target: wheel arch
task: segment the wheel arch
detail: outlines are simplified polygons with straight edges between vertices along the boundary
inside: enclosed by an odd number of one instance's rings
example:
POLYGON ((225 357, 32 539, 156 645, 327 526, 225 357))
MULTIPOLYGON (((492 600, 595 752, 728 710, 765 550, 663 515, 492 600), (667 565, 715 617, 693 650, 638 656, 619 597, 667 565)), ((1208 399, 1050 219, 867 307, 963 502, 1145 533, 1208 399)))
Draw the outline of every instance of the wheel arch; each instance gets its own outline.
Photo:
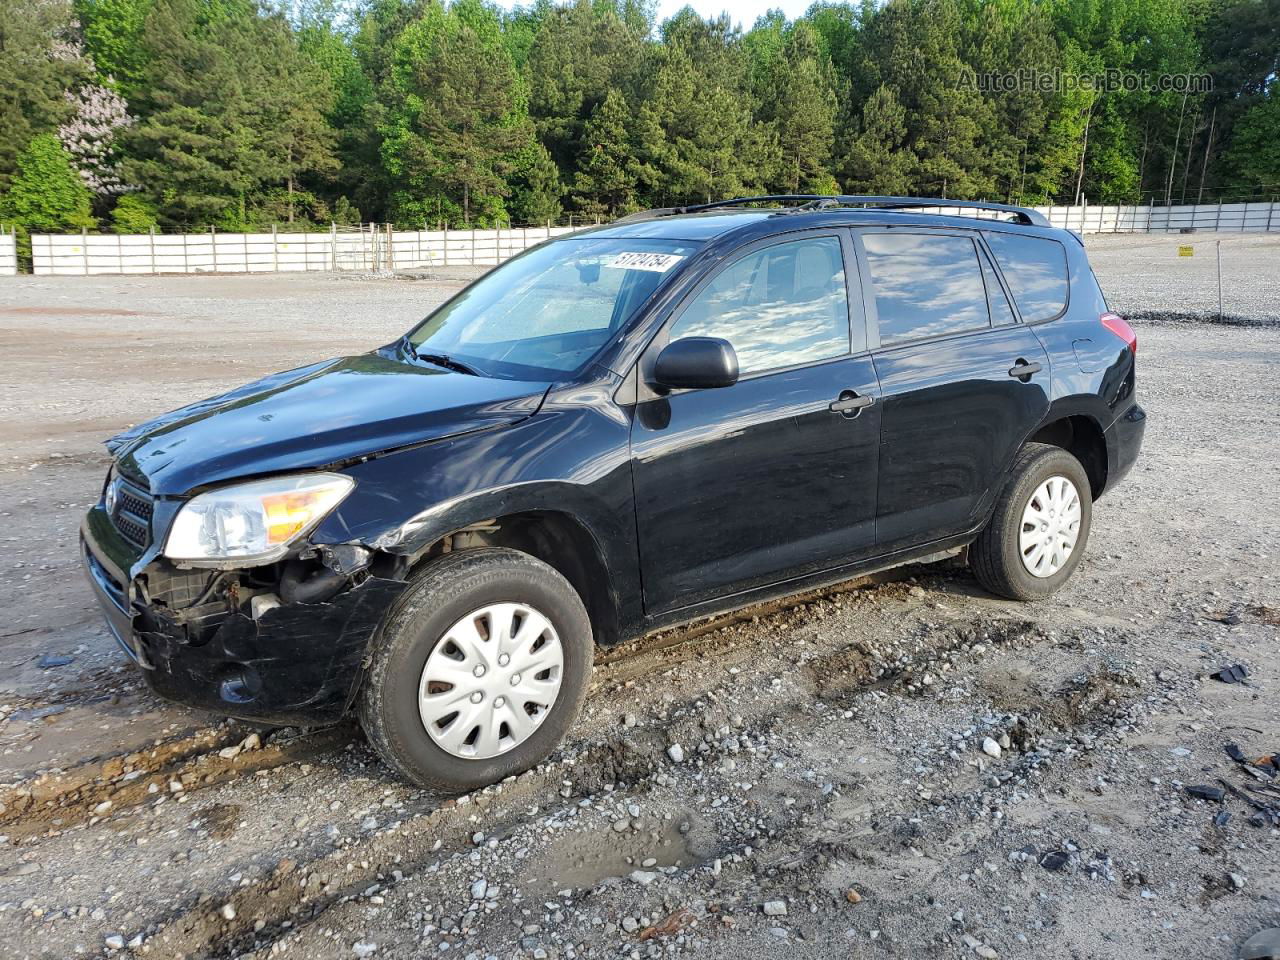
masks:
POLYGON ((1099 421, 1091 413, 1079 410, 1072 411, 1068 408, 1051 412, 1050 417, 1028 438, 1028 442, 1035 442, 1059 447, 1071 453, 1083 466, 1090 482, 1092 500, 1097 500, 1106 489, 1108 480, 1108 455, 1105 434, 1099 421))
POLYGON ((408 560, 410 576, 428 562, 447 553, 480 547, 505 547, 526 553, 548 564, 568 580, 582 600, 590 616, 596 644, 612 645, 625 637, 631 616, 622 598, 620 586, 630 575, 625 565, 625 547, 604 535, 603 518, 594 517, 593 511, 565 508, 577 500, 564 491, 560 495, 540 489, 524 491, 524 495, 490 493, 451 505, 451 509, 416 529, 392 550, 408 560))

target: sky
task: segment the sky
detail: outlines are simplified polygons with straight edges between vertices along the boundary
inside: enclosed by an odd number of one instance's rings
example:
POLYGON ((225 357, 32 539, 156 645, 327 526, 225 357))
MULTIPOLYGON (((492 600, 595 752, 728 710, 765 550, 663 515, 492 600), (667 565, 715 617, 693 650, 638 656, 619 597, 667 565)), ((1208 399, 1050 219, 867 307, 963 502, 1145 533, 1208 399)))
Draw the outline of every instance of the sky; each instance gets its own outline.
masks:
POLYGON ((781 9, 788 19, 794 19, 804 13, 811 4, 811 0, 740 0, 658 0, 658 21, 666 20, 688 4, 704 17, 713 17, 727 11, 735 23, 739 23, 745 28, 750 28, 759 16, 771 9, 781 9))

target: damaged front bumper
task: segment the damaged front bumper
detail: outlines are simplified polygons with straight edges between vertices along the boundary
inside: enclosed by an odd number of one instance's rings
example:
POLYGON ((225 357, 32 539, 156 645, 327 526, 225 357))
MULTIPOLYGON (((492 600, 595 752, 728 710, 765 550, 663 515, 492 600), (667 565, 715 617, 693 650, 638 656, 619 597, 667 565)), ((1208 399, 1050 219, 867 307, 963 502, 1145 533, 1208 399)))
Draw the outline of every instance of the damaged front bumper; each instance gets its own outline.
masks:
POLYGON ((100 504, 89 512, 81 526, 81 560, 113 634, 131 658, 138 663, 150 688, 166 699, 236 717, 280 724, 318 725, 339 720, 354 701, 368 647, 385 614, 406 586, 402 580, 363 573, 326 601, 273 604, 252 617, 249 602, 236 602, 238 581, 233 581, 227 600, 174 591, 167 604, 156 599, 157 583, 174 579, 151 551, 140 552, 120 536, 100 504), (173 600, 180 595, 192 601, 184 610, 173 600))

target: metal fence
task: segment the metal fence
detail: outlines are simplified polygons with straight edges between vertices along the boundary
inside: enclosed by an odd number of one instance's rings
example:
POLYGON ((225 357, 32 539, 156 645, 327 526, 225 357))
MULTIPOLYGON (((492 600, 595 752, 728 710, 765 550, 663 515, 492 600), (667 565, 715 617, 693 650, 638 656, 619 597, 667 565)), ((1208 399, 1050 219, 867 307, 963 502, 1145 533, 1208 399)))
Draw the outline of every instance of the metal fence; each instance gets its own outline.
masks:
POLYGON ((16 237, 12 232, 6 233, 0 229, 0 276, 11 276, 17 274, 16 237))
MULTIPOLYGON (((326 233, 217 233, 117 235, 32 235, 33 273, 50 275, 295 272, 306 271, 387 271, 434 267, 495 265, 535 244, 573 231, 573 226, 520 227, 485 230, 395 230, 385 224, 370 224, 357 228, 333 227, 326 233)), ((1280 232, 1280 202, 1171 206, 1078 205, 1037 207, 1054 225, 1084 233, 1176 233, 1184 231, 1280 232)), ((16 273, 12 234, 0 236, 0 274, 16 273)), ((950 208, 937 211, 992 217, 991 211, 950 208)))

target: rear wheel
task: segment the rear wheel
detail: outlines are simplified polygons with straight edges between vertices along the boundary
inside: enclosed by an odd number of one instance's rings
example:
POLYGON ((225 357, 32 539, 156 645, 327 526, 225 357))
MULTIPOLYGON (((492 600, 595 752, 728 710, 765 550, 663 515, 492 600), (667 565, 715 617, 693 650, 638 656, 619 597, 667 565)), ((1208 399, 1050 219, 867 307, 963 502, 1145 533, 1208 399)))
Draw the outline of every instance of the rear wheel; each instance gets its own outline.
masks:
POLYGON ((463 791, 492 783, 536 765, 556 747, 579 712, 587 688, 593 656, 592 634, 586 611, 576 591, 556 570, 532 556, 508 549, 487 548, 453 553, 431 563, 414 581, 379 633, 361 697, 360 718, 369 740, 382 757, 407 780, 436 790, 463 791))
POLYGON ((1073 455, 1059 447, 1030 442, 1022 449, 988 524, 970 548, 970 564, 979 581, 991 592, 1013 599, 1030 600, 1050 596, 1066 582, 1080 563, 1090 530, 1092 504, 1088 477, 1082 465, 1073 455))

